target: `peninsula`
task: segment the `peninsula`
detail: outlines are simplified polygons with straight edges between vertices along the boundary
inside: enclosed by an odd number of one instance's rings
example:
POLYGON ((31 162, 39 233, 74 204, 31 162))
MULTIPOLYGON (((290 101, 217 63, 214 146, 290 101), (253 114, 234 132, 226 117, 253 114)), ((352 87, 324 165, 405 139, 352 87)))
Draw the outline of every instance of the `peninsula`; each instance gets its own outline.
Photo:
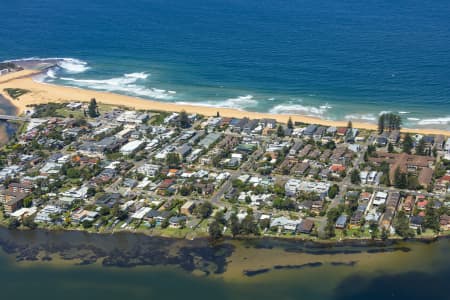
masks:
POLYGON ((152 235, 189 238, 209 237, 216 242, 225 236, 261 236, 322 240, 403 238, 415 236, 429 238, 449 234, 450 133, 444 131, 429 129, 401 129, 401 117, 391 113, 381 115, 378 125, 324 120, 309 117, 256 113, 230 109, 182 105, 145 100, 121 95, 39 83, 31 78, 40 71, 21 70, 0 76, 0 92, 15 105, 21 118, 3 118, 22 124, 17 136, 0 150, 0 201, 2 209, 1 222, 10 227, 86 230, 95 232, 136 231, 152 235))

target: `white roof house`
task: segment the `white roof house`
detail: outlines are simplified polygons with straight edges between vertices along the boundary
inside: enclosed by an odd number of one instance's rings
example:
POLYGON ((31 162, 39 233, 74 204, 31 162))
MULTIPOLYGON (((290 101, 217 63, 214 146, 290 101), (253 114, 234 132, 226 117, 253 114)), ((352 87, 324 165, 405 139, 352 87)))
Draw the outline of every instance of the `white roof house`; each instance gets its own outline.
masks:
POLYGON ((124 155, 128 155, 132 154, 140 148, 145 142, 141 140, 135 140, 130 142, 129 142, 121 147, 120 150, 120 152, 124 155))

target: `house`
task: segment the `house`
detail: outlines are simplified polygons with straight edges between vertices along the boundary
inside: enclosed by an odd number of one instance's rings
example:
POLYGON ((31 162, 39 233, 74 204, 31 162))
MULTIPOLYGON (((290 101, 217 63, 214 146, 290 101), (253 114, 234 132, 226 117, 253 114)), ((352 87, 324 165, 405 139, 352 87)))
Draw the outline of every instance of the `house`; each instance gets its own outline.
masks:
POLYGON ((348 128, 346 127, 338 127, 336 131, 336 134, 339 136, 345 136, 347 133, 348 128))
POLYGON ((301 222, 297 227, 297 232, 305 234, 309 234, 312 232, 314 225, 314 221, 309 219, 305 219, 301 221, 301 222))
POLYGON ((271 220, 270 227, 272 228, 276 227, 280 230, 294 232, 297 230, 297 226, 302 222, 299 220, 292 220, 283 216, 282 217, 274 218, 271 220))
POLYGON ((445 138, 443 135, 436 135, 435 138, 435 142, 434 140, 435 144, 434 143, 436 150, 440 151, 444 150, 445 138))
POLYGON ((287 196, 295 196, 298 192, 302 191, 309 192, 314 192, 318 194, 320 196, 326 196, 330 187, 330 184, 326 182, 314 182, 306 181, 295 179, 290 179, 286 182, 285 187, 285 191, 287 196))
POLYGON ((62 209, 60 207, 52 205, 46 205, 42 210, 37 213, 35 218, 34 221, 34 222, 39 223, 48 223, 52 222, 52 215, 58 215, 62 213, 62 209))
POLYGON ((376 144, 380 147, 385 147, 388 143, 388 139, 387 137, 382 135, 383 136, 378 136, 376 139, 376 144))
POLYGON ((296 176, 303 176, 307 171, 310 167, 310 166, 309 162, 301 162, 303 163, 298 163, 291 169, 291 173, 295 175, 296 176))
POLYGON ((441 230, 446 231, 450 230, 450 216, 445 214, 440 216, 440 226, 441 230))
POLYGON ((296 141, 289 151, 289 155, 294 156, 295 156, 298 152, 303 146, 303 142, 301 141, 296 141))
POLYGON ((137 168, 137 173, 142 174, 149 177, 156 177, 159 173, 161 169, 161 166, 153 164, 145 164, 137 168))
POLYGON ((122 197, 122 195, 118 193, 108 193, 104 194, 97 199, 95 203, 99 206, 105 206, 111 208, 116 204, 119 203, 122 197))
POLYGON ((140 220, 144 219, 147 215, 152 209, 149 207, 145 207, 145 206, 140 208, 136 211, 130 216, 131 218, 136 220, 140 220))
POLYGON ((196 205, 197 204, 193 201, 188 201, 182 205, 180 210, 181 214, 187 215, 191 215, 196 205))
POLYGON ((339 177, 340 173, 345 172, 346 168, 346 167, 341 164, 332 164, 329 169, 330 169, 330 171, 334 174, 338 175, 339 177))
POLYGON ((176 152, 181 158, 185 158, 192 150, 192 146, 191 146, 188 144, 183 144, 175 150, 175 154, 176 152))
POLYGON ((313 138, 315 141, 319 141, 325 133, 326 131, 326 127, 322 126, 321 126, 317 128, 313 134, 313 138))
POLYGON ((210 133, 199 142, 198 145, 199 146, 205 149, 208 149, 222 137, 222 133, 218 132, 214 132, 210 133))
POLYGON ((355 211, 350 219, 350 223, 349 227, 351 228, 355 228, 360 226, 364 215, 364 212, 358 209, 358 210, 355 211))
POLYGON ((186 222, 187 220, 186 216, 174 216, 169 219, 169 226, 172 228, 179 228, 183 226, 186 222))
POLYGON ((400 131, 398 130, 393 130, 389 135, 388 142, 394 145, 395 145, 399 142, 400 138, 400 131))
POLYGON ((277 121, 274 119, 264 118, 259 121, 260 125, 264 127, 265 128, 271 129, 275 129, 277 124, 277 121))
POLYGON ((336 135, 337 131, 337 128, 333 126, 329 127, 328 127, 326 131, 326 135, 331 136, 332 136, 336 135))
POLYGON ((379 191, 379 192, 376 193, 373 200, 373 205, 378 206, 386 203, 386 202, 388 195, 387 193, 379 191))
POLYGON ((410 219, 410 228, 415 230, 420 229, 421 231, 423 222, 423 217, 419 216, 412 216, 410 219))
POLYGON ((424 136, 422 139, 424 143, 426 148, 430 148, 433 147, 434 143, 435 143, 435 139, 434 136, 426 135, 428 136, 424 136))
POLYGON ((346 226, 348 217, 346 215, 342 215, 340 216, 339 216, 335 224, 335 227, 338 229, 344 229, 346 226))
POLYGON ((122 155, 129 155, 133 154, 137 151, 144 146, 145 142, 141 140, 133 140, 124 145, 120 148, 120 153, 121 151, 122 155))
POLYGON ((408 195, 405 199, 403 205, 403 211, 407 213, 407 214, 411 214, 414 208, 415 202, 415 197, 412 195, 408 195))
POLYGON ((160 184, 157 189, 157 193, 161 195, 164 195, 168 193, 172 193, 174 192, 173 185, 175 184, 175 180, 171 179, 164 179, 160 184))
POLYGON ((318 127, 317 125, 311 124, 307 126, 303 131, 303 136, 308 137, 313 137, 314 134, 318 127))
POLYGON ((366 171, 361 171, 360 174, 360 178, 361 184, 367 184, 367 181, 369 173, 366 171))

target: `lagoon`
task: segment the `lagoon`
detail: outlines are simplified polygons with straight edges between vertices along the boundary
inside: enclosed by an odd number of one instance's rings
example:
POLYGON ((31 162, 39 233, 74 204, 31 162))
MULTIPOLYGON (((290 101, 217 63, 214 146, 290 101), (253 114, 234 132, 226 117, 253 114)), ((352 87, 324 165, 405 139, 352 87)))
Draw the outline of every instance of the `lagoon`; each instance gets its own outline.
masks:
POLYGON ((122 299, 128 297, 135 299, 240 299, 407 299, 447 299, 446 281, 450 273, 450 240, 444 239, 434 242, 390 242, 386 245, 359 241, 348 244, 326 245, 307 242, 265 239, 226 241, 213 247, 205 240, 191 241, 159 238, 129 233, 119 233, 112 235, 89 234, 84 232, 32 231, 12 231, 0 228, 0 245, 3 250, 0 259, 0 275, 3 297, 25 299, 38 295, 43 299, 78 299, 82 297, 92 299, 122 299))

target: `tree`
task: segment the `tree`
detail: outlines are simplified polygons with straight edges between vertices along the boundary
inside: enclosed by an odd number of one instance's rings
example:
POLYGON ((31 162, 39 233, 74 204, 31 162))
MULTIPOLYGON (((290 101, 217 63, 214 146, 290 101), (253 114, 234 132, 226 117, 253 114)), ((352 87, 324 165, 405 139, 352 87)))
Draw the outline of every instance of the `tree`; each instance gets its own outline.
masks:
POLYGON ((171 152, 166 155, 166 163, 169 167, 174 168, 178 167, 178 166, 180 163, 180 158, 179 154, 174 152, 171 152))
POLYGON ((339 186, 337 184, 333 184, 330 188, 328 192, 328 196, 330 199, 334 199, 339 192, 339 186))
POLYGON ((28 197, 24 198, 23 203, 23 207, 28 208, 32 206, 33 202, 33 197, 31 196, 26 196, 28 197))
POLYGON ((67 168, 66 174, 68 177, 73 179, 81 177, 80 176, 80 170, 75 168, 69 168, 68 170, 67 168))
POLYGON ((400 211, 397 215, 394 222, 394 226, 396 233, 405 238, 410 238, 415 236, 415 234, 414 230, 410 229, 409 224, 409 220, 407 216, 404 211, 400 211))
POLYGON ((236 214, 235 213, 231 215, 230 220, 230 228, 233 238, 237 235, 239 234, 240 230, 240 226, 239 221, 236 214))
POLYGON ((241 229, 242 233, 247 234, 252 234, 259 235, 259 232, 257 224, 255 223, 253 214, 251 213, 252 214, 247 214, 247 216, 243 219, 240 228, 241 226, 241 229))
POLYGON ((226 223, 226 221, 223 210, 218 210, 214 216, 215 221, 216 221, 220 224, 225 225, 226 223))
POLYGON ((423 222, 424 227, 427 228, 434 230, 435 232, 439 232, 440 228, 439 218, 439 214, 437 210, 433 208, 434 204, 432 200, 426 205, 425 216, 423 222))
POLYGON ((211 214, 213 210, 213 208, 211 202, 207 201, 205 201, 196 207, 195 211, 198 217, 204 219, 208 218, 211 214))
POLYGON ((352 185, 353 184, 359 184, 361 183, 360 174, 359 170, 355 169, 354 168, 351 172, 350 177, 352 185))
POLYGON ((388 153, 393 153, 394 152, 394 148, 393 144, 389 142, 388 145, 388 153))
POLYGON ((120 207, 118 203, 116 203, 111 210, 111 215, 112 215, 118 219, 122 221, 126 219, 128 217, 128 213, 127 212, 120 209, 120 207))
POLYGON ((411 150, 413 149, 414 145, 413 139, 412 138, 409 133, 407 133, 404 138, 403 143, 403 152, 408 153, 406 154, 411 154, 411 150))
POLYGON ((83 228, 87 229, 92 227, 93 224, 92 221, 86 220, 85 219, 82 223, 83 228))
POLYGON ((94 118, 98 117, 99 115, 98 106, 95 98, 92 98, 88 106, 88 113, 89 117, 94 118))
POLYGON ((399 167, 398 166, 395 170, 394 175, 394 186, 398 188, 406 188, 407 186, 407 174, 406 174, 402 172, 401 171, 399 167))
POLYGON ((416 148, 416 154, 419 155, 425 155, 425 142, 423 138, 421 138, 416 148))
POLYGON ((284 137, 285 135, 284 130, 282 126, 283 125, 279 125, 277 128, 277 136, 280 137, 284 137))
POLYGON ((170 219, 166 218, 161 222, 161 228, 163 228, 163 229, 168 227, 169 225, 169 220, 170 219))
POLYGON ((293 122, 290 116, 287 123, 287 127, 290 129, 293 129, 294 127, 293 122))
POLYGON ((383 133, 384 131, 384 121, 385 115, 383 114, 379 116, 378 123, 378 130, 379 134, 383 133))
POLYGON ((354 128, 353 127, 352 122, 350 119, 347 124, 347 128, 350 129, 354 128))
POLYGON ((330 142, 329 140, 325 146, 327 149, 334 150, 336 148, 336 144, 332 139, 330 142))
POLYGON ((185 110, 183 110, 180 112, 179 119, 179 123, 181 128, 188 128, 190 127, 190 123, 189 118, 185 110))
POLYGON ((375 239, 378 235, 379 232, 379 228, 377 223, 371 223, 369 227, 370 229, 371 239, 375 239))
POLYGON ((216 242, 222 238, 222 231, 223 229, 221 224, 215 220, 209 225, 208 231, 210 237, 213 242, 216 242))
POLYGON ((380 115, 380 116, 378 120, 378 130, 380 134, 384 132, 385 129, 388 129, 390 131, 395 130, 399 130, 401 127, 402 121, 400 116, 396 114, 392 113, 387 113, 380 115))
POLYGON ((23 225, 31 229, 35 229, 37 226, 37 225, 34 221, 33 217, 27 216, 29 217, 25 217, 22 222, 23 222, 23 225))
POLYGON ((17 229, 15 228, 19 227, 20 223, 16 218, 12 218, 9 222, 8 224, 8 228, 11 229, 17 229))
POLYGON ((388 230, 387 232, 386 228, 383 227, 382 230, 381 235, 381 239, 384 240, 388 239, 389 235, 388 230))

